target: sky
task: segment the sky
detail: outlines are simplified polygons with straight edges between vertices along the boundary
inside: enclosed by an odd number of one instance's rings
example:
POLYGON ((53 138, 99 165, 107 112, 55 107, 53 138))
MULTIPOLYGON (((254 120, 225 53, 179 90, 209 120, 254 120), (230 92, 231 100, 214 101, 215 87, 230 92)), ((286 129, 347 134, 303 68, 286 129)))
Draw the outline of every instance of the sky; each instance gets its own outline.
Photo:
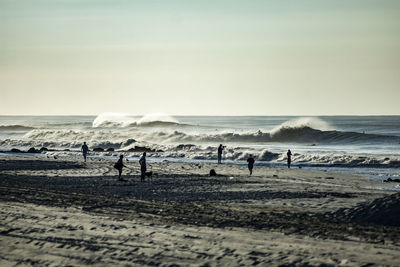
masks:
POLYGON ((121 112, 137 115, 159 112, 176 115, 400 115, 400 0, 351 0, 217 1, 194 1, 74 0, 0 0, 0 115, 94 115, 106 112, 121 112))

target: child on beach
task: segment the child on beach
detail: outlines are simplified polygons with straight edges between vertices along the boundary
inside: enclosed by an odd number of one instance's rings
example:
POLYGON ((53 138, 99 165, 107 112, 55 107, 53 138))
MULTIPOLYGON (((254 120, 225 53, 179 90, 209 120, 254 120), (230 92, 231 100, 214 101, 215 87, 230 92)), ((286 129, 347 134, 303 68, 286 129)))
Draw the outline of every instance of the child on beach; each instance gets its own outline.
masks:
POLYGON ((255 160, 254 159, 251 154, 250 154, 247 160, 248 164, 248 168, 250 172, 250 175, 252 175, 252 172, 255 160))
POLYGON ((119 181, 126 181, 125 179, 121 178, 122 170, 123 167, 127 167, 123 164, 123 155, 120 155, 120 157, 116 163, 115 162, 114 168, 116 168, 117 169, 119 173, 118 178, 119 181))

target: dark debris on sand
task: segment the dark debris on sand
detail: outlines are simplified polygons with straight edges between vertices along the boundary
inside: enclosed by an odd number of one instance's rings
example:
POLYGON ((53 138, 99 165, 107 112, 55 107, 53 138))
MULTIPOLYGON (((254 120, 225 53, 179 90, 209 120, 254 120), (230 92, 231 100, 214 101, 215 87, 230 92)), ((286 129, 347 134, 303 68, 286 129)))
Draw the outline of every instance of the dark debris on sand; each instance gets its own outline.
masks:
POLYGON ((356 207, 349 209, 341 209, 329 215, 333 218, 333 220, 345 222, 352 222, 364 224, 370 224, 388 226, 400 226, 400 192, 385 197, 376 199, 369 203, 363 203, 356 207))

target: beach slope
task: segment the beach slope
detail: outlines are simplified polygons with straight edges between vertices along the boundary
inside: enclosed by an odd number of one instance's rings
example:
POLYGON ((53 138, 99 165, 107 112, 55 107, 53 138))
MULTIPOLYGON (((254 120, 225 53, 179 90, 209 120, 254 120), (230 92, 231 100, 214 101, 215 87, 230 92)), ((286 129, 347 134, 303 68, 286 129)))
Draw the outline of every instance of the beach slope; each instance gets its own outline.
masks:
POLYGON ((253 176, 249 176, 246 166, 163 162, 150 164, 149 169, 153 170, 153 181, 140 182, 138 163, 125 162, 130 169, 124 170, 125 183, 117 181, 116 170, 112 168, 113 162, 103 159, 90 160, 86 163, 67 158, 57 159, 7 156, 0 158, 0 235, 0 266, 27 265, 73 266, 84 265, 164 265, 197 265, 201 266, 254 265, 266 266, 283 265, 301 266, 340 265, 346 266, 379 265, 395 266, 400 264, 398 257, 400 250, 400 227, 395 213, 399 202, 398 193, 374 189, 375 184, 363 177, 298 169, 255 167, 253 176), (209 169, 215 169, 217 176, 209 177, 209 169), (390 219, 379 219, 380 212, 390 219))

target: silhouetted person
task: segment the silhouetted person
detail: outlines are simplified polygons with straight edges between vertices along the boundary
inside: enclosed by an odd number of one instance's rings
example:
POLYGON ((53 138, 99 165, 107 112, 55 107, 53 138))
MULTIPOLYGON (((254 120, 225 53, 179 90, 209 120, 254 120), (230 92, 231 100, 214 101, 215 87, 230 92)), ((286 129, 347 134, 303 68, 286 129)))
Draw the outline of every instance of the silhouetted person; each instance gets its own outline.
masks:
POLYGON ((141 169, 141 181, 144 181, 145 177, 145 173, 147 169, 146 166, 146 152, 143 152, 142 156, 139 160, 139 162, 141 169))
POLYGON ((123 164, 123 155, 120 155, 120 157, 116 163, 115 162, 114 168, 116 168, 117 169, 119 173, 118 178, 119 181, 127 181, 121 178, 121 176, 123 167, 127 167, 123 164))
POLYGON ((89 150, 88 146, 87 146, 86 142, 84 142, 81 148, 82 154, 83 152, 84 162, 86 162, 87 154, 89 150))
POLYGON ((218 164, 221 164, 222 162, 222 154, 225 147, 225 145, 224 147, 221 143, 218 148, 218 164))
POLYGON ((292 154, 290 150, 290 148, 287 153, 287 160, 288 168, 290 168, 291 162, 291 158, 292 154))
POLYGON ((251 154, 250 154, 247 160, 248 164, 248 168, 250 172, 250 175, 252 175, 252 172, 255 160, 254 159, 251 154))

